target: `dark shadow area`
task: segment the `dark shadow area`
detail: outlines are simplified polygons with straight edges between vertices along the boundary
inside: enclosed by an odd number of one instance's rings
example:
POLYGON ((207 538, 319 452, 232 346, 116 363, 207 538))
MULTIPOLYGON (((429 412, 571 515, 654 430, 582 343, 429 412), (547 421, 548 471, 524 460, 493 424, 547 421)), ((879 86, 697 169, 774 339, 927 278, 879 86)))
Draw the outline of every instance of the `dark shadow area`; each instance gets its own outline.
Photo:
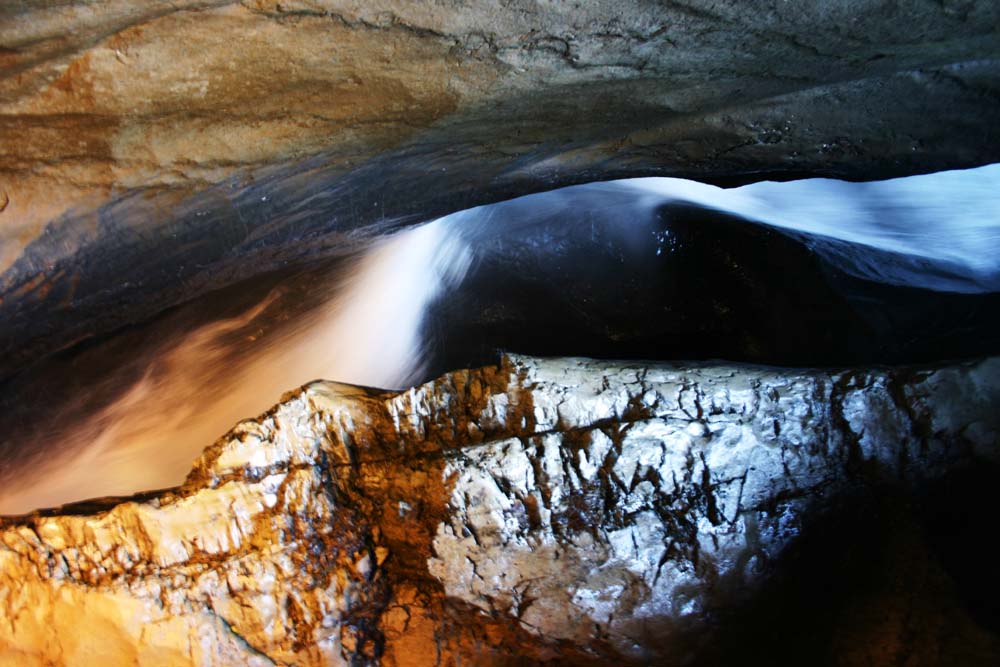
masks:
POLYGON ((989 494, 1000 474, 1000 465, 981 465, 949 476, 929 489, 919 498, 920 518, 930 549, 953 580, 956 595, 967 612, 983 628, 995 634, 1000 634, 1000 575, 995 548, 991 548, 992 527, 996 525, 997 507, 995 499, 989 494))
MULTIPOLYGON (((537 355, 576 355, 601 358, 716 359, 779 365, 823 366, 914 363, 992 354, 1000 350, 1000 294, 961 294, 882 284, 854 277, 828 264, 799 239, 776 230, 694 206, 676 204, 659 207, 649 219, 621 220, 612 202, 603 209, 594 206, 573 220, 560 215, 540 220, 511 206, 491 227, 470 232, 469 239, 478 259, 460 288, 439 298, 424 320, 433 376, 448 370, 493 362, 499 349, 537 355)), ((865 250, 879 261, 891 261, 891 253, 865 250)))
POLYGON ((993 505, 990 490, 1000 469, 994 464, 977 464, 947 475, 915 494, 886 481, 860 487, 822 509, 777 561, 769 565, 770 576, 745 604, 716 612, 710 631, 699 636, 700 647, 682 664, 709 667, 739 664, 787 666, 816 665, 941 665, 972 667, 1000 664, 1000 580, 994 567, 992 521, 983 521, 993 505))
MULTIPOLYGON (((568 192, 511 200, 496 206, 457 214, 439 223, 449 239, 465 244, 473 256, 470 270, 455 287, 444 289, 425 313, 419 342, 412 352, 418 383, 454 369, 494 364, 500 350, 536 355, 665 360, 713 359, 786 366, 841 366, 932 362, 994 354, 1000 351, 1000 293, 961 294, 874 283, 837 269, 811 248, 812 240, 690 204, 645 205, 633 190, 612 184, 598 184, 568 192)), ((150 391, 165 405, 167 378, 178 403, 197 412, 208 411, 233 392, 237 373, 271 347, 297 353, 284 333, 313 330, 314 315, 361 278, 354 271, 358 253, 261 274, 163 312, 147 322, 128 326, 39 360, 0 382, 0 402, 9 430, 0 437, 0 479, 11 479, 28 465, 70 450, 67 442, 90 443, 122 420, 128 401, 108 416, 102 411, 133 392, 150 391)), ((365 293, 366 304, 395 303, 385 291, 397 290, 406 300, 410 281, 433 281, 450 268, 441 246, 435 256, 418 260, 429 266, 414 278, 386 282, 383 293, 365 293)), ((891 253, 845 246, 841 249, 884 264, 902 260, 891 253)), ((249 413, 239 413, 200 440, 183 444, 197 451, 249 413)), ((390 308, 369 335, 377 342, 383 330, 404 325, 390 308)), ((309 368, 316 364, 315 350, 298 355, 309 368)), ((290 386, 272 387, 275 401, 290 386)), ((403 254, 389 268, 411 261, 403 254)), ((351 349, 334 352, 350 359, 351 349)))

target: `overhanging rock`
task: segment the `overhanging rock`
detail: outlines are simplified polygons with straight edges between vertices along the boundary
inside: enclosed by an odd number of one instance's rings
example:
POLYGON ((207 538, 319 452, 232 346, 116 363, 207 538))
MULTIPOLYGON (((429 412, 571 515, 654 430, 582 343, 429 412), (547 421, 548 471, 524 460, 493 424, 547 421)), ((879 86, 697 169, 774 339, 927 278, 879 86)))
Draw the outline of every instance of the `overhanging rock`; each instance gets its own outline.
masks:
POLYGON ((263 272, 349 251, 356 239, 477 205, 573 183, 641 175, 683 176, 719 182, 805 174, 868 180, 1000 161, 1000 131, 995 121, 1000 77, 1000 8, 989 1, 894 2, 849 0, 833 3, 683 1, 554 3, 531 0, 410 3, 393 0, 179 0, 175 2, 3 3, 0 13, 0 315, 7 327, 0 337, 0 376, 76 341, 146 319, 173 305, 263 272))

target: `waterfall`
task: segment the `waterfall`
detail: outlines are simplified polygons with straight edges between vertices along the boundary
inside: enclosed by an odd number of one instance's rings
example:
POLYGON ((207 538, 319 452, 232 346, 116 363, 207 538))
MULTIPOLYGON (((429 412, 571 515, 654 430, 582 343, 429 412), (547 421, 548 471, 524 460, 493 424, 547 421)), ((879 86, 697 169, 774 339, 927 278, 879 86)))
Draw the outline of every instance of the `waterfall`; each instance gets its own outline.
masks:
POLYGON ((884 283, 944 291, 975 293, 1000 291, 1000 163, 973 169, 948 171, 881 181, 856 183, 827 179, 809 179, 785 182, 759 182, 730 190, 675 178, 642 178, 618 182, 623 186, 634 188, 649 205, 675 201, 688 202, 801 235, 814 250, 839 267, 859 277, 884 283), (872 261, 870 250, 884 251, 879 261, 872 261))
MULTIPOLYGON (((637 220, 649 220, 661 207, 680 204, 721 212, 795 236, 832 264, 853 275, 873 281, 948 292, 981 293, 1000 291, 1000 164, 985 167, 866 183, 849 183, 826 179, 758 183, 727 189, 676 178, 644 178, 579 185, 461 211, 374 242, 315 307, 294 312, 274 335, 258 336, 259 322, 287 296, 280 286, 240 314, 204 322, 183 334, 161 334, 163 340, 142 353, 139 377, 108 367, 100 383, 112 388, 101 407, 87 417, 64 424, 58 411, 32 405, 38 424, 8 427, 6 437, 25 456, 7 455, 0 476, 0 514, 15 513, 96 496, 121 495, 180 483, 200 451, 241 419, 257 415, 275 403, 285 391, 319 378, 386 388, 402 388, 422 379, 429 364, 421 329, 428 306, 460 285, 465 275, 493 246, 478 241, 523 235, 554 220, 571 227, 572 234, 587 235, 588 221, 619 222, 623 234, 643 228, 631 242, 638 253, 659 255, 670 242, 668 226, 652 238, 637 220)), ((538 236, 538 244, 558 243, 544 233, 538 236)), ((51 382, 66 380, 54 371, 51 382)), ((59 373, 73 372, 71 363, 59 373)))
POLYGON ((373 244, 323 305, 305 313, 257 345, 248 344, 265 312, 284 296, 280 288, 239 316, 209 323, 150 352, 142 378, 122 390, 120 396, 87 421, 42 431, 36 442, 21 443, 21 449, 43 448, 48 452, 43 461, 23 466, 8 457, 0 498, 0 514, 18 513, 97 496, 122 495, 181 483, 199 452, 241 419, 257 415, 276 403, 284 392, 319 378, 377 387, 400 388, 412 383, 422 375, 420 327, 424 311, 433 298, 462 278, 471 257, 467 247, 448 232, 447 224, 437 221, 398 233, 373 244), (240 355, 230 354, 235 340, 245 347, 240 355))

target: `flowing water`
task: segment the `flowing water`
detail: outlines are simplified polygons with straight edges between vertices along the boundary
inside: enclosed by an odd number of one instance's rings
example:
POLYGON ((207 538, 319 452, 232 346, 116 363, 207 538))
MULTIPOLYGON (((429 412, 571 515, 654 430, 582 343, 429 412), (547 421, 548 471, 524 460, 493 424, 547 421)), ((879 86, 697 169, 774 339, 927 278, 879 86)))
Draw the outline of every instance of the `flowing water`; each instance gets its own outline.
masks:
POLYGON ((131 378, 128 369, 109 369, 101 388, 110 396, 123 389, 112 402, 74 423, 61 423, 58 414, 33 415, 46 423, 40 428, 25 427, 20 433, 35 433, 16 451, 5 452, 5 477, 0 495, 0 515, 99 496, 120 495, 176 484, 183 480, 198 453, 240 420, 260 413, 275 403, 284 392, 319 378, 380 387, 402 387, 422 377, 420 326, 425 308, 438 293, 460 279, 470 259, 469 250, 448 236, 446 226, 432 224, 413 229, 376 243, 346 271, 339 288, 331 289, 311 274, 299 277, 296 293, 275 286, 260 302, 238 315, 208 323, 141 352, 146 365, 139 378, 131 378), (327 297, 303 296, 314 281, 327 297), (10 475, 19 467, 28 467, 31 475, 10 475))
MULTIPOLYGON (((266 410, 286 391, 317 378, 388 388, 406 387, 449 365, 431 352, 462 343, 426 322, 426 315, 459 300, 465 278, 515 246, 520 258, 515 275, 483 274, 474 287, 544 274, 554 247, 573 245, 556 279, 570 284, 596 282, 621 290, 623 305, 636 284, 658 291, 654 278, 673 257, 686 252, 667 216, 678 205, 762 225, 796 240, 833 270, 872 284, 961 296, 1000 292, 1000 164, 986 167, 870 183, 848 183, 823 179, 757 183, 729 190, 673 178, 647 178, 582 185, 459 212, 374 242, 361 256, 332 271, 313 269, 267 284, 218 292, 147 324, 57 356, 0 388, 0 406, 8 416, 8 427, 0 438, 0 514, 17 513, 98 496, 121 495, 180 483, 199 452, 238 421, 266 410), (631 283, 626 279, 637 266, 645 273, 631 283)), ((507 301, 478 306, 480 313, 507 311, 537 294, 516 291, 507 301)), ((569 307, 585 320, 592 309, 593 290, 575 298, 569 307)), ((689 358, 684 349, 664 349, 664 358, 689 358)), ((525 321, 527 328, 549 326, 541 316, 525 321)), ((761 236, 764 251, 775 242, 761 236)), ((474 317, 478 314, 458 312, 454 317, 474 317)))
POLYGON ((627 184, 648 195, 652 203, 665 198, 686 201, 809 237, 811 246, 834 263, 860 277, 893 284, 960 292, 987 292, 1000 290, 1000 163, 975 169, 951 171, 875 182, 852 183, 828 179, 810 179, 787 182, 761 182, 726 190, 681 179, 659 178, 631 179, 627 184), (896 254, 896 262, 880 265, 867 261, 870 249, 896 254), (853 251, 848 251, 835 240, 853 246, 853 251))

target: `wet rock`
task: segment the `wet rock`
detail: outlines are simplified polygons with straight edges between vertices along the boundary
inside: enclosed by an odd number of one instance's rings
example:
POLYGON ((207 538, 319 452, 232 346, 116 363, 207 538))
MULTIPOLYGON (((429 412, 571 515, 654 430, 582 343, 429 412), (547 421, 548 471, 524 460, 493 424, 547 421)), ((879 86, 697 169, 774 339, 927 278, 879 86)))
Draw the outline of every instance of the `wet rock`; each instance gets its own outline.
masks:
MULTIPOLYGON (((954 473, 998 463, 1000 359, 932 368, 806 371, 711 365, 636 364, 507 356, 499 367, 455 372, 411 390, 394 394, 318 381, 290 394, 270 412, 236 426, 200 457, 183 487, 126 499, 105 499, 3 520, 0 532, 0 662, 22 665, 383 664, 695 664, 730 609, 739 609, 782 574, 785 561, 838 504, 874 488, 908 497, 954 473)), ((918 649, 950 655, 949 629, 938 623, 918 649)), ((865 664, 881 645, 842 648, 843 664, 865 664)), ((845 553, 870 546, 834 530, 845 553)), ((997 657, 988 640, 974 645, 985 665, 997 657)), ((865 612, 875 619, 881 606, 868 600, 865 612)), ((769 646, 770 656, 781 664, 781 647, 769 646)))
MULTIPOLYGON (((476 256, 461 284, 437 299, 422 323, 433 376, 450 369, 493 363, 497 350, 516 350, 525 354, 648 359, 715 359, 789 366, 853 366, 871 364, 904 364, 991 355, 1000 348, 1000 293, 973 295, 884 284, 850 275, 812 250, 806 240, 703 208, 674 203, 649 211, 636 206, 626 193, 607 190, 593 204, 556 208, 539 195, 498 203, 489 209, 489 225, 472 221, 459 229, 476 256)), ((890 266, 904 257, 867 248, 862 253, 873 265, 890 266)))
POLYGON ((807 174, 869 179, 998 161, 996 122, 1000 16, 994 3, 898 3, 847 1, 830 5, 766 2, 749 10, 743 3, 702 0, 666 3, 589 2, 566 5, 532 1, 446 3, 186 0, 172 3, 14 3, 0 9, 0 200, 0 318, 0 357, 34 359, 82 338, 146 318, 186 299, 261 272, 342 250, 360 228, 369 234, 486 202, 575 182, 647 174, 689 176, 721 182, 774 175, 807 174))

